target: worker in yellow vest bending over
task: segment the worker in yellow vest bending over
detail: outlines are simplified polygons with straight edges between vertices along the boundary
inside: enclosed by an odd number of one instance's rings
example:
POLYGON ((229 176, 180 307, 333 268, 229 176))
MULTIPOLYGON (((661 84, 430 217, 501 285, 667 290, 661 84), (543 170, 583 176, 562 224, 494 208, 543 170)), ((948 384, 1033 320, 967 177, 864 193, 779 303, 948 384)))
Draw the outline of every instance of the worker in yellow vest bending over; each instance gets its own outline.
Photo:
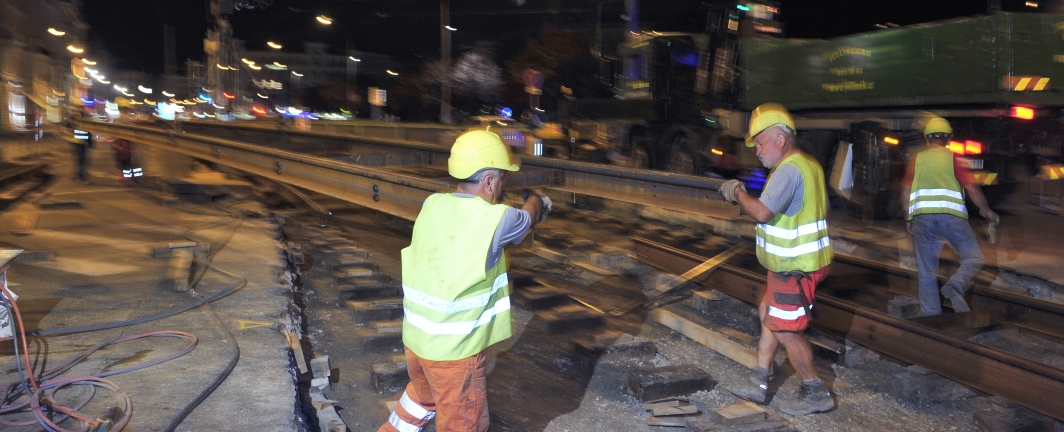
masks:
POLYGON ((766 403, 768 385, 773 369, 773 361, 779 346, 783 345, 791 362, 801 379, 796 396, 782 401, 778 409, 790 415, 802 415, 830 410, 835 405, 830 392, 818 376, 813 364, 811 346, 803 334, 814 312, 815 288, 827 275, 832 258, 827 222, 827 196, 823 170, 817 161, 797 149, 794 121, 785 108, 779 104, 765 103, 753 111, 745 145, 756 148, 757 158, 771 171, 764 191, 758 199, 747 194, 743 185, 736 179, 723 184, 719 191, 726 200, 738 203, 744 212, 756 219, 756 252, 758 260, 768 271, 766 288, 759 303, 759 314, 762 324, 758 353, 758 365, 747 380, 740 385, 729 389, 736 396, 758 403, 766 403))
POLYGON ((906 227, 908 232, 914 235, 914 250, 919 274, 918 281, 922 315, 937 315, 942 313, 940 293, 949 299, 954 312, 966 312, 970 310, 964 296, 974 275, 980 270, 984 257, 969 223, 963 192, 967 191, 973 201, 987 221, 996 224, 1000 221, 999 216, 991 210, 965 160, 945 147, 952 137, 952 128, 947 120, 936 116, 927 121, 923 131, 928 146, 910 160, 901 189, 901 201, 906 211, 906 227), (960 267, 942 287, 938 286, 939 255, 943 246, 943 241, 948 242, 960 259, 960 267))
POLYGON ((401 251, 404 300, 403 338, 410 381, 394 410, 378 431, 415 432, 435 418, 437 432, 487 431, 489 426, 486 381, 486 348, 511 337, 511 320, 507 263, 503 246, 520 243, 533 226, 544 220, 551 207, 551 201, 543 195, 529 194, 520 210, 500 203, 508 172, 519 171, 519 162, 513 160, 509 148, 496 134, 486 131, 472 131, 459 136, 452 148, 448 164, 449 175, 460 180, 455 193, 429 195, 415 222, 410 246, 401 251))

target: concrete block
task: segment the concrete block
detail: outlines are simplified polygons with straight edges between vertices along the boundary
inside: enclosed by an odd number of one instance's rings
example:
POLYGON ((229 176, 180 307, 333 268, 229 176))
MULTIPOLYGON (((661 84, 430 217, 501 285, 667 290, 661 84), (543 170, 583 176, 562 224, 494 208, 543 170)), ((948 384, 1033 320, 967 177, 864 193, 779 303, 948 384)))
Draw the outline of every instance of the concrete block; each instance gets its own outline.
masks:
POLYGON ((389 284, 392 280, 390 276, 381 273, 373 272, 366 274, 362 272, 356 272, 358 273, 341 276, 337 278, 337 283, 341 285, 347 285, 368 286, 389 284))
POLYGON ((976 396, 974 392, 969 388, 949 380, 939 375, 932 373, 923 374, 925 370, 915 369, 895 374, 891 379, 888 386, 889 393, 901 400, 914 405, 924 405, 943 402, 949 400, 961 399, 976 396))
POLYGON ((546 332, 550 334, 558 334, 573 330, 595 328, 600 326, 605 322, 602 316, 581 305, 566 305, 536 313, 543 321, 543 325, 546 332))
POLYGON ((360 339, 361 348, 378 351, 393 350, 397 352, 403 350, 402 337, 402 333, 386 329, 374 329, 367 328, 357 330, 356 334, 360 339))
POLYGON ((702 291, 693 291, 688 303, 692 308, 704 313, 709 311, 709 310, 720 303, 717 302, 724 300, 724 295, 716 290, 706 290, 702 291))
POLYGON ((404 312, 401 298, 385 298, 387 299, 364 300, 348 300, 346 303, 347 307, 353 311, 355 322, 359 325, 367 325, 371 322, 380 321, 402 319, 404 312))
POLYGON ((567 301, 568 297, 565 292, 554 287, 542 285, 537 285, 525 288, 514 293, 513 298, 516 304, 527 310, 538 310, 553 307, 561 304, 567 301))
POLYGON ((373 271, 377 271, 379 268, 377 264, 360 257, 351 257, 347 258, 344 258, 337 260, 328 266, 335 272, 341 273, 353 270, 366 269, 373 271))
POLYGON ((378 393, 395 393, 405 388, 410 379, 407 370, 407 365, 404 360, 399 362, 393 362, 375 363, 371 365, 371 374, 374 387, 378 393))
POLYGON ((358 300, 381 299, 401 296, 401 290, 397 285, 389 283, 373 283, 371 284, 345 284, 340 286, 340 290, 347 295, 349 300, 358 300))
POLYGON ((711 376, 693 365, 682 365, 645 369, 638 369, 630 371, 624 373, 624 385, 627 391, 641 401, 648 401, 671 396, 687 395, 702 390, 711 390, 716 383, 711 376))
POLYGON ((768 415, 768 411, 761 407, 753 403, 746 401, 740 403, 717 409, 710 413, 710 417, 714 419, 717 423, 727 426, 731 426, 762 422, 766 420, 768 415))
POLYGON ((920 315, 920 303, 918 299, 906 296, 897 296, 887 302, 888 313, 893 316, 905 319, 915 317, 920 315))
POLYGON ((310 365, 312 374, 315 378, 328 378, 331 374, 331 367, 328 354, 311 359, 310 365))

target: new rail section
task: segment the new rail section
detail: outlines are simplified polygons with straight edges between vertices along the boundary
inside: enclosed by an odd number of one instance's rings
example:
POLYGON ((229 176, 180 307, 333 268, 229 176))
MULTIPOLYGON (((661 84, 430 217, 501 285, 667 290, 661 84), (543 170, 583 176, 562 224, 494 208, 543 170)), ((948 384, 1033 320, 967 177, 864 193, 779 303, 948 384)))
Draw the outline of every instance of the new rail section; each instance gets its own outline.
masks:
MULTIPOLYGON (((836 279, 818 294, 819 317, 814 326, 903 361, 913 363, 974 388, 1009 399, 1059 420, 1064 420, 1064 370, 993 347, 968 340, 969 336, 992 329, 1014 327, 1064 341, 1064 306, 989 287, 993 270, 981 272, 973 289, 972 312, 904 320, 886 313, 886 301, 895 294, 916 296, 910 281, 915 276, 912 271, 837 253, 832 272, 836 279)), ((79 127, 93 132, 174 151, 331 196, 413 221, 424 199, 431 193, 453 191, 455 183, 445 174, 449 146, 440 143, 456 133, 453 127, 351 126, 342 131, 292 131, 269 125, 187 124, 180 127, 84 122, 79 127)), ((512 188, 539 187, 724 219, 739 219, 738 207, 723 203, 715 191, 721 180, 525 156, 522 170, 509 180, 512 188)), ((756 290, 764 284, 765 272, 750 258, 731 260, 719 269, 694 281, 756 305, 756 290)), ((639 260, 679 275, 711 258, 637 237, 632 239, 639 260)))

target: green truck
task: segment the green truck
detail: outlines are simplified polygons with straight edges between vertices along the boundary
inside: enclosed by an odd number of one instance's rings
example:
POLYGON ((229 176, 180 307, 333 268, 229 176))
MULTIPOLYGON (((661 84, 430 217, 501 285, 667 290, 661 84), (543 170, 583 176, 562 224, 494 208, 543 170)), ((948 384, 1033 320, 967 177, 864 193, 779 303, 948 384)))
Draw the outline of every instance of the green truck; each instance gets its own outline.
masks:
POLYGON ((757 162, 741 144, 751 109, 764 102, 785 104, 795 117, 801 147, 818 158, 833 179, 835 191, 867 216, 888 217, 899 213, 896 187, 904 171, 907 149, 923 142, 914 124, 931 112, 949 119, 955 128, 953 150, 965 155, 991 201, 998 201, 1016 189, 1016 184, 1032 177, 1043 164, 1059 162, 1064 134, 1061 127, 1064 81, 1064 15, 1036 13, 1001 12, 946 21, 886 29, 827 40, 779 38, 781 27, 774 19, 779 6, 744 2, 710 8, 707 32, 698 34, 645 32, 621 44, 615 58, 602 62, 614 71, 611 75, 615 100, 576 100, 569 102, 569 128, 572 141, 592 141, 601 148, 626 156, 628 165, 697 175, 735 172, 719 168, 726 155, 737 155, 752 167, 757 162))

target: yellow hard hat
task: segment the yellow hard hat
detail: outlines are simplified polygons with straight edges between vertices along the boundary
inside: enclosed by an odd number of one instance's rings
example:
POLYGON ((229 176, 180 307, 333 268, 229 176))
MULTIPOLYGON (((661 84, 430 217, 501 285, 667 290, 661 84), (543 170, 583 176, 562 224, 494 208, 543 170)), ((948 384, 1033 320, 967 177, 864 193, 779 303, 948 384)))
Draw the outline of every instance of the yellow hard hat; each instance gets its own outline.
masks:
POLYGON ((480 170, 486 168, 493 168, 510 171, 519 171, 520 163, 515 163, 508 145, 504 143, 497 134, 484 130, 477 130, 464 133, 458 137, 451 150, 451 154, 448 160, 448 171, 451 176, 462 180, 467 179, 480 170))
POLYGON ((938 133, 952 134, 953 130, 949 122, 943 118, 936 116, 928 120, 924 128, 923 134, 928 135, 938 133))
POLYGON ((755 147, 754 137, 768 128, 774 125, 780 124, 788 126, 790 129, 795 130, 794 121, 786 109, 782 105, 775 103, 766 103, 759 106, 752 111, 749 127, 749 132, 746 136, 746 147, 755 147))

